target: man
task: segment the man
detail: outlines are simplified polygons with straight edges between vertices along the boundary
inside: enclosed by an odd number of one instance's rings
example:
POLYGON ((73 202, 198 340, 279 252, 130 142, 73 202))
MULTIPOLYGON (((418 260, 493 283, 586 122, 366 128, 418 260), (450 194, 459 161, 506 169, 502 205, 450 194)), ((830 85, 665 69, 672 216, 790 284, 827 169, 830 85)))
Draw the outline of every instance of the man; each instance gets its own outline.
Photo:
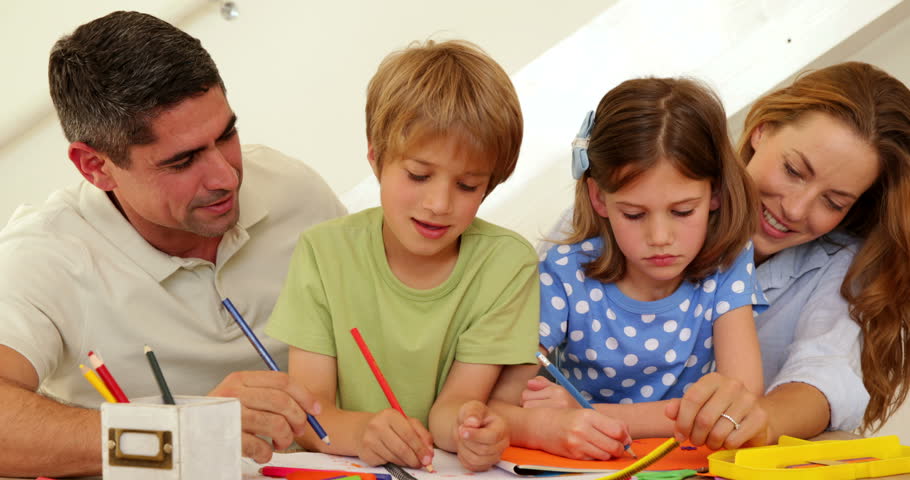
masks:
POLYGON ((346 213, 323 180, 305 165, 262 146, 240 147, 236 121, 216 66, 198 40, 152 16, 134 12, 116 12, 81 26, 53 46, 49 67, 50 91, 65 134, 70 143, 68 157, 87 181, 55 193, 42 206, 18 209, 0 237, 0 476, 73 475, 97 474, 101 470, 100 413, 101 399, 78 370, 90 349, 98 351, 128 397, 160 395, 142 351, 145 344, 153 347, 174 394, 232 396, 242 402, 243 454, 261 462, 269 459, 274 448, 284 448, 308 427, 305 412, 318 414, 320 408, 302 386, 292 384, 284 373, 269 371, 220 302, 229 297, 282 367, 286 367, 287 347, 261 333, 285 277, 289 259, 299 233, 312 224, 346 213))

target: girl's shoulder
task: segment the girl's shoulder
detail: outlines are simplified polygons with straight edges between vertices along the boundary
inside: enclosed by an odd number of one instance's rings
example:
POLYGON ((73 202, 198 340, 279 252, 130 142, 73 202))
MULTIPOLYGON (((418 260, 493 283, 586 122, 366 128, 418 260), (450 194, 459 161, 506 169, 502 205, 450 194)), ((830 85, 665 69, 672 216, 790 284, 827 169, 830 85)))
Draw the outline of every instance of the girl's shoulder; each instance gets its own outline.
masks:
POLYGON ((560 266, 575 265, 589 262, 595 259, 600 255, 603 248, 603 240, 599 237, 593 237, 576 243, 568 244, 560 244, 552 246, 542 255, 540 260, 542 264, 551 264, 560 266))

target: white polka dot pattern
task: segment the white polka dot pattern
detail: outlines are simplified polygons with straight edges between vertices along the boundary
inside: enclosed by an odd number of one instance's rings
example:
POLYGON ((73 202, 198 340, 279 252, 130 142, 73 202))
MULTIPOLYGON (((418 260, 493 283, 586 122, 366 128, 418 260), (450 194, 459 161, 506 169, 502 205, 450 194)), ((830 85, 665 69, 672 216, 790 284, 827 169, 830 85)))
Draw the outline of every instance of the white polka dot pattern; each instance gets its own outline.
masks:
POLYGON ((685 389, 713 367, 713 321, 735 308, 756 304, 763 310, 766 301, 752 276, 754 269, 751 249, 743 252, 729 269, 712 274, 697 283, 685 283, 664 299, 648 302, 637 301, 625 296, 615 284, 605 284, 584 276, 584 265, 598 255, 604 246, 600 238, 591 238, 579 244, 554 246, 540 265, 541 310, 540 343, 549 350, 556 348, 561 370, 594 402, 629 403, 680 397, 685 389))

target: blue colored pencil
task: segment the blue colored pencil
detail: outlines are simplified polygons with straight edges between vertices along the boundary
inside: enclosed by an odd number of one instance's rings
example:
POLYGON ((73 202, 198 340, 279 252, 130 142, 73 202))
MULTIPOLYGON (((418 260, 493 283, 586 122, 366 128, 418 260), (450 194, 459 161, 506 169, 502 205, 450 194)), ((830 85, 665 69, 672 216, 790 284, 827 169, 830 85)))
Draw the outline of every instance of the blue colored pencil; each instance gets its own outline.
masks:
MULTIPOLYGON (((222 303, 262 358, 272 371, 281 371, 276 363, 230 300, 225 298, 222 303)), ((331 443, 328 435, 315 417, 307 412, 307 421, 322 441, 327 444, 331 443)))
MULTIPOLYGON (((537 352, 537 357, 540 362, 561 386, 563 386, 576 400, 583 408, 590 409, 594 409, 593 405, 586 399, 582 395, 568 379, 560 372, 558 368, 551 363, 541 352, 537 352)), ((624 449, 630 453, 633 457, 638 458, 638 457, 631 448, 631 444, 624 445, 624 449)))

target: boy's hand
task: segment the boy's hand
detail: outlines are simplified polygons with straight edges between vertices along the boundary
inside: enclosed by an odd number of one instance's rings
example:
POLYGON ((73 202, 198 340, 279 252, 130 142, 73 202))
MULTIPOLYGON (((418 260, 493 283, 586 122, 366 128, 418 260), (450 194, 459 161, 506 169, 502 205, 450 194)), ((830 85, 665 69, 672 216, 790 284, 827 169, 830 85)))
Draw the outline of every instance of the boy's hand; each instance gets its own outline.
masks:
POLYGON ((372 466, 391 463, 412 468, 420 468, 431 463, 433 455, 433 442, 432 437, 428 430, 416 419, 404 416, 396 410, 389 408, 375 414, 365 427, 359 438, 357 450, 360 459, 372 466))
POLYGON ((632 442, 628 427, 622 422, 592 409, 561 409, 540 409, 536 417, 539 421, 538 425, 542 430, 539 436, 543 441, 539 448, 545 451, 569 458, 581 460, 606 460, 624 455, 624 446, 632 442))
POLYGON ((457 456, 464 467, 475 472, 488 470, 500 460, 502 453, 509 444, 508 428, 504 419, 494 413, 483 402, 472 400, 463 404, 459 410, 455 434, 457 449, 457 456))
POLYGON ((582 408, 570 393, 561 386, 552 382, 541 376, 537 376, 527 381, 527 388, 522 391, 521 398, 521 406, 527 408, 582 408))

